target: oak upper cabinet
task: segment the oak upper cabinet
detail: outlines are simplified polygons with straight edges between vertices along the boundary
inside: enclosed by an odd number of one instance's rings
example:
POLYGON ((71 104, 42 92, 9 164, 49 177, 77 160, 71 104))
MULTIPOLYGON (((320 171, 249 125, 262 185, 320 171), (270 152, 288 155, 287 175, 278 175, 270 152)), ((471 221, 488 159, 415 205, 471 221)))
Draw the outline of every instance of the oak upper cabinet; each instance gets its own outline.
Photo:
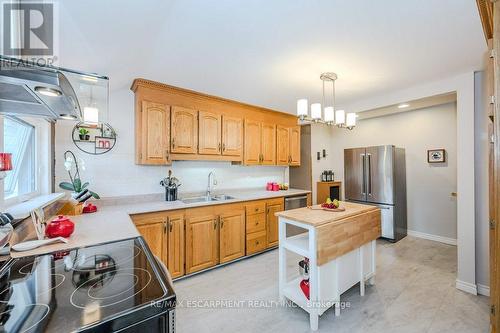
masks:
POLYGON ((267 248, 279 245, 278 244, 278 240, 279 236, 278 231, 278 217, 274 214, 284 210, 284 202, 283 198, 278 198, 280 199, 276 199, 268 201, 266 205, 267 210, 266 211, 267 240, 267 248))
POLYGON ((276 159, 277 165, 289 165, 290 161, 290 128, 278 125, 276 129, 276 137, 277 141, 276 152, 276 159))
POLYGON ((210 112, 200 111, 199 114, 199 144, 198 153, 201 154, 213 155, 217 155, 221 154, 222 146, 221 138, 221 134, 222 118, 220 114, 210 112))
POLYGON ((262 127, 260 122, 246 119, 245 121, 244 138, 245 136, 244 147, 244 163, 247 165, 256 165, 261 163, 261 127, 262 127))
POLYGON ((219 243, 220 263, 224 263, 245 256, 245 211, 243 206, 224 206, 219 218, 220 239, 219 243))
POLYGON ((237 156, 241 157, 243 154, 243 120, 240 118, 228 116, 223 115, 222 118, 222 155, 227 156, 237 156))
POLYGON ((143 100, 138 113, 136 110, 136 164, 162 165, 171 163, 170 156, 170 106, 164 104, 143 100))
POLYGON ((291 127, 289 130, 289 136, 290 140, 289 147, 290 160, 289 165, 294 166, 300 166, 301 162, 301 131, 300 126, 294 126, 296 127, 291 127))
POLYGON ((198 111, 193 109, 176 106, 172 106, 171 115, 171 152, 179 154, 196 154, 198 149, 198 111))
POLYGON ((276 165, 276 124, 262 123, 257 121, 246 119, 245 122, 245 139, 244 146, 245 144, 244 164, 249 165, 276 165))
POLYGON ((172 278, 175 278, 184 275, 184 263, 185 265, 184 256, 185 243, 184 230, 184 213, 173 213, 167 217, 166 231, 168 240, 166 247, 164 244, 164 249, 166 249, 166 253, 164 256, 167 266, 172 278))
POLYGON ((261 129, 261 164, 266 165, 276 165, 276 125, 274 124, 263 123, 261 129))
POLYGON ((214 215, 212 208, 198 208, 186 211, 186 274, 191 273, 214 266, 218 263, 218 220, 216 215, 214 215))

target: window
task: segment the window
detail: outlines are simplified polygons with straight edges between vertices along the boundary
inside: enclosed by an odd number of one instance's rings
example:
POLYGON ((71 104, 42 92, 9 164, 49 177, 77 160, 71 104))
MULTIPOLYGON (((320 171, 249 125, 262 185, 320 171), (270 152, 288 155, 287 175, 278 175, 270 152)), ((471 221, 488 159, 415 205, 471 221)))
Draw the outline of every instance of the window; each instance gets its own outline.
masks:
POLYGON ((4 199, 6 200, 31 194, 37 191, 36 185, 35 134, 35 127, 18 118, 4 116, 3 127, 4 138, 3 136, 4 147, 3 152, 12 153, 13 170, 8 172, 4 182, 4 199))

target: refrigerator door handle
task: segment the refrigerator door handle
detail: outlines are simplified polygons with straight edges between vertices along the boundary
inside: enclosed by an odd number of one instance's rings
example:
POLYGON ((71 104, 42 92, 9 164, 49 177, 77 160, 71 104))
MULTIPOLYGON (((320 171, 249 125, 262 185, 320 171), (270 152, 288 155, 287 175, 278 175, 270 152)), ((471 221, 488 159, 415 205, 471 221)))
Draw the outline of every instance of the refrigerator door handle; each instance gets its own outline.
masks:
POLYGON ((364 197, 366 194, 365 190, 366 188, 365 180, 366 170, 365 163, 366 155, 363 153, 364 154, 360 154, 360 155, 362 159, 362 176, 361 189, 361 193, 364 197))
POLYGON ((367 188, 368 196, 372 196, 372 184, 371 167, 371 154, 369 153, 367 153, 367 164, 368 162, 367 172, 368 172, 367 176, 368 190, 367 188))

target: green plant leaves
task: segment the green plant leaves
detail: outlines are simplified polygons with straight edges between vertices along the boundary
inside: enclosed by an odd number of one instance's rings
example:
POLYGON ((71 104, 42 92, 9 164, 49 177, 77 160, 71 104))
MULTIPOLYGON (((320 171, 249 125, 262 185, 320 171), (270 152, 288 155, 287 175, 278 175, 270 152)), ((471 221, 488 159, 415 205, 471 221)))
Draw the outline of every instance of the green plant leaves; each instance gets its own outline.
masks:
POLYGON ((96 193, 92 191, 89 191, 95 199, 100 199, 100 196, 96 193))
POLYGON ((87 187, 89 184, 89 182, 85 182, 81 187, 82 192, 85 188, 87 188, 87 187))
POLYGON ((68 182, 61 182, 59 185, 59 187, 65 190, 74 191, 75 191, 73 184, 72 184, 68 182))
POLYGON ((73 182, 74 187, 74 191, 78 193, 82 191, 82 184, 80 179, 79 178, 75 178, 73 182))

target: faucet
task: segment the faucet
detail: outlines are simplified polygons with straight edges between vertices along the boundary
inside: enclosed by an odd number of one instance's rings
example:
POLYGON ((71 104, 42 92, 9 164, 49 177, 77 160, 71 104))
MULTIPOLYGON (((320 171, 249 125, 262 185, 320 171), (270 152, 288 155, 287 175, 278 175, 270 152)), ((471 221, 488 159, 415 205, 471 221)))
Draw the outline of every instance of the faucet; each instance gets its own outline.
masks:
POLYGON ((217 185, 217 181, 215 178, 215 171, 211 171, 208 176, 208 183, 206 195, 208 197, 212 196, 211 195, 212 190, 213 192, 213 186, 217 185))

